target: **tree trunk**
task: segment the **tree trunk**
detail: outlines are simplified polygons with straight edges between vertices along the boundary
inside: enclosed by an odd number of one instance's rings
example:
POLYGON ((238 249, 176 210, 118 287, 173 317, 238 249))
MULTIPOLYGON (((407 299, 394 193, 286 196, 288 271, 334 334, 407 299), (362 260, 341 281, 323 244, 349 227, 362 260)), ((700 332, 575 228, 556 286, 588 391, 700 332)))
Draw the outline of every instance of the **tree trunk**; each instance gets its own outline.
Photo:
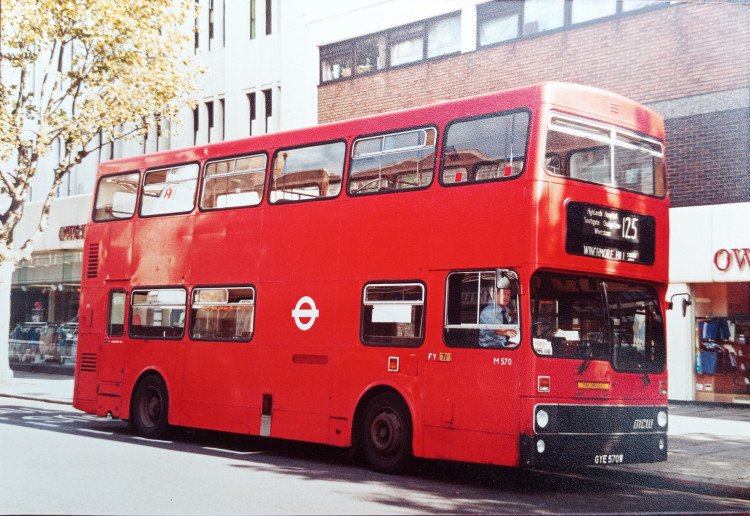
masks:
POLYGON ((9 344, 11 304, 11 285, 13 273, 16 267, 13 261, 4 261, 0 263, 0 384, 9 384, 13 378, 13 373, 9 366, 9 344))

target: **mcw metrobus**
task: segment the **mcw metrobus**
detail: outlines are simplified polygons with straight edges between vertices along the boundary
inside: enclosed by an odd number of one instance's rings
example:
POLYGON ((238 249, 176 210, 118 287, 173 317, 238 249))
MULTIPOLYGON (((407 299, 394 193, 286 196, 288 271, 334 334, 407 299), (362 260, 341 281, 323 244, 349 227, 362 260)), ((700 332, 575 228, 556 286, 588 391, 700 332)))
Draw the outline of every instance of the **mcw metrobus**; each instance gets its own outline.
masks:
POLYGON ((400 472, 412 456, 535 468, 667 460, 667 380, 664 317, 668 264, 668 209, 662 119, 641 105, 605 91, 564 83, 543 84, 303 129, 111 161, 100 165, 92 217, 86 233, 74 406, 88 413, 127 419, 138 434, 158 439, 173 425, 360 448, 371 468, 400 472))

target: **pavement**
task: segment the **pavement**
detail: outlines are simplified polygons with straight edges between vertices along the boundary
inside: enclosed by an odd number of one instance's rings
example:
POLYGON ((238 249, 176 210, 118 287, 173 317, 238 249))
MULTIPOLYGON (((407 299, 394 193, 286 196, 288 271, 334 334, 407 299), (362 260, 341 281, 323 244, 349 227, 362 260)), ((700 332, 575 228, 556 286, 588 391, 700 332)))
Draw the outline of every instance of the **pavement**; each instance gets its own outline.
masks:
MULTIPOLYGON (((593 466, 586 468, 582 474, 625 483, 703 493, 750 500, 750 405, 671 401, 669 406, 668 461, 660 463, 607 466, 593 466)), ((8 385, 0 385, 0 406, 6 403, 8 398, 26 399, 66 405, 72 404, 74 379, 70 376, 16 371, 14 380, 8 385)))

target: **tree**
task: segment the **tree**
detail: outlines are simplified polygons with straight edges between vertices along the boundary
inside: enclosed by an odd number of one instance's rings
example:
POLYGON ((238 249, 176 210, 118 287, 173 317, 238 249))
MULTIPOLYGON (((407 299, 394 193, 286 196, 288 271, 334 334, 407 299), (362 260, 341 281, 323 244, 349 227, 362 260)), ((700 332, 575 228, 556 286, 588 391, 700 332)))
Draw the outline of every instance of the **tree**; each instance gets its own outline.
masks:
POLYGON ((46 228, 50 209, 65 176, 89 154, 116 140, 144 134, 161 119, 174 117, 180 108, 196 104, 193 98, 198 70, 187 48, 192 39, 191 28, 195 10, 195 0, 0 0, 1 33, 0 54, 0 223, 0 383, 13 378, 8 364, 11 282, 13 272, 22 259, 30 257, 35 237, 46 228), (21 242, 14 241, 14 231, 20 221, 42 158, 53 150, 61 157, 52 171, 44 171, 53 177, 43 205, 35 234, 21 242))

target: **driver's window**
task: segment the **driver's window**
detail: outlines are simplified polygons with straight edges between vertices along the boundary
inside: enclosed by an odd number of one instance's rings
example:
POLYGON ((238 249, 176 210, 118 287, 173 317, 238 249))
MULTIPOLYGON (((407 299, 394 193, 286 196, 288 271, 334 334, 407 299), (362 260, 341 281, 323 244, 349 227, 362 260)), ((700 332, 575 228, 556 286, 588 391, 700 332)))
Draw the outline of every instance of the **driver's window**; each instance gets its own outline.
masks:
POLYGON ((520 342, 520 324, 518 296, 518 276, 514 271, 505 269, 455 272, 448 276, 447 283, 444 338, 447 345, 453 347, 502 348, 516 348, 520 342))

